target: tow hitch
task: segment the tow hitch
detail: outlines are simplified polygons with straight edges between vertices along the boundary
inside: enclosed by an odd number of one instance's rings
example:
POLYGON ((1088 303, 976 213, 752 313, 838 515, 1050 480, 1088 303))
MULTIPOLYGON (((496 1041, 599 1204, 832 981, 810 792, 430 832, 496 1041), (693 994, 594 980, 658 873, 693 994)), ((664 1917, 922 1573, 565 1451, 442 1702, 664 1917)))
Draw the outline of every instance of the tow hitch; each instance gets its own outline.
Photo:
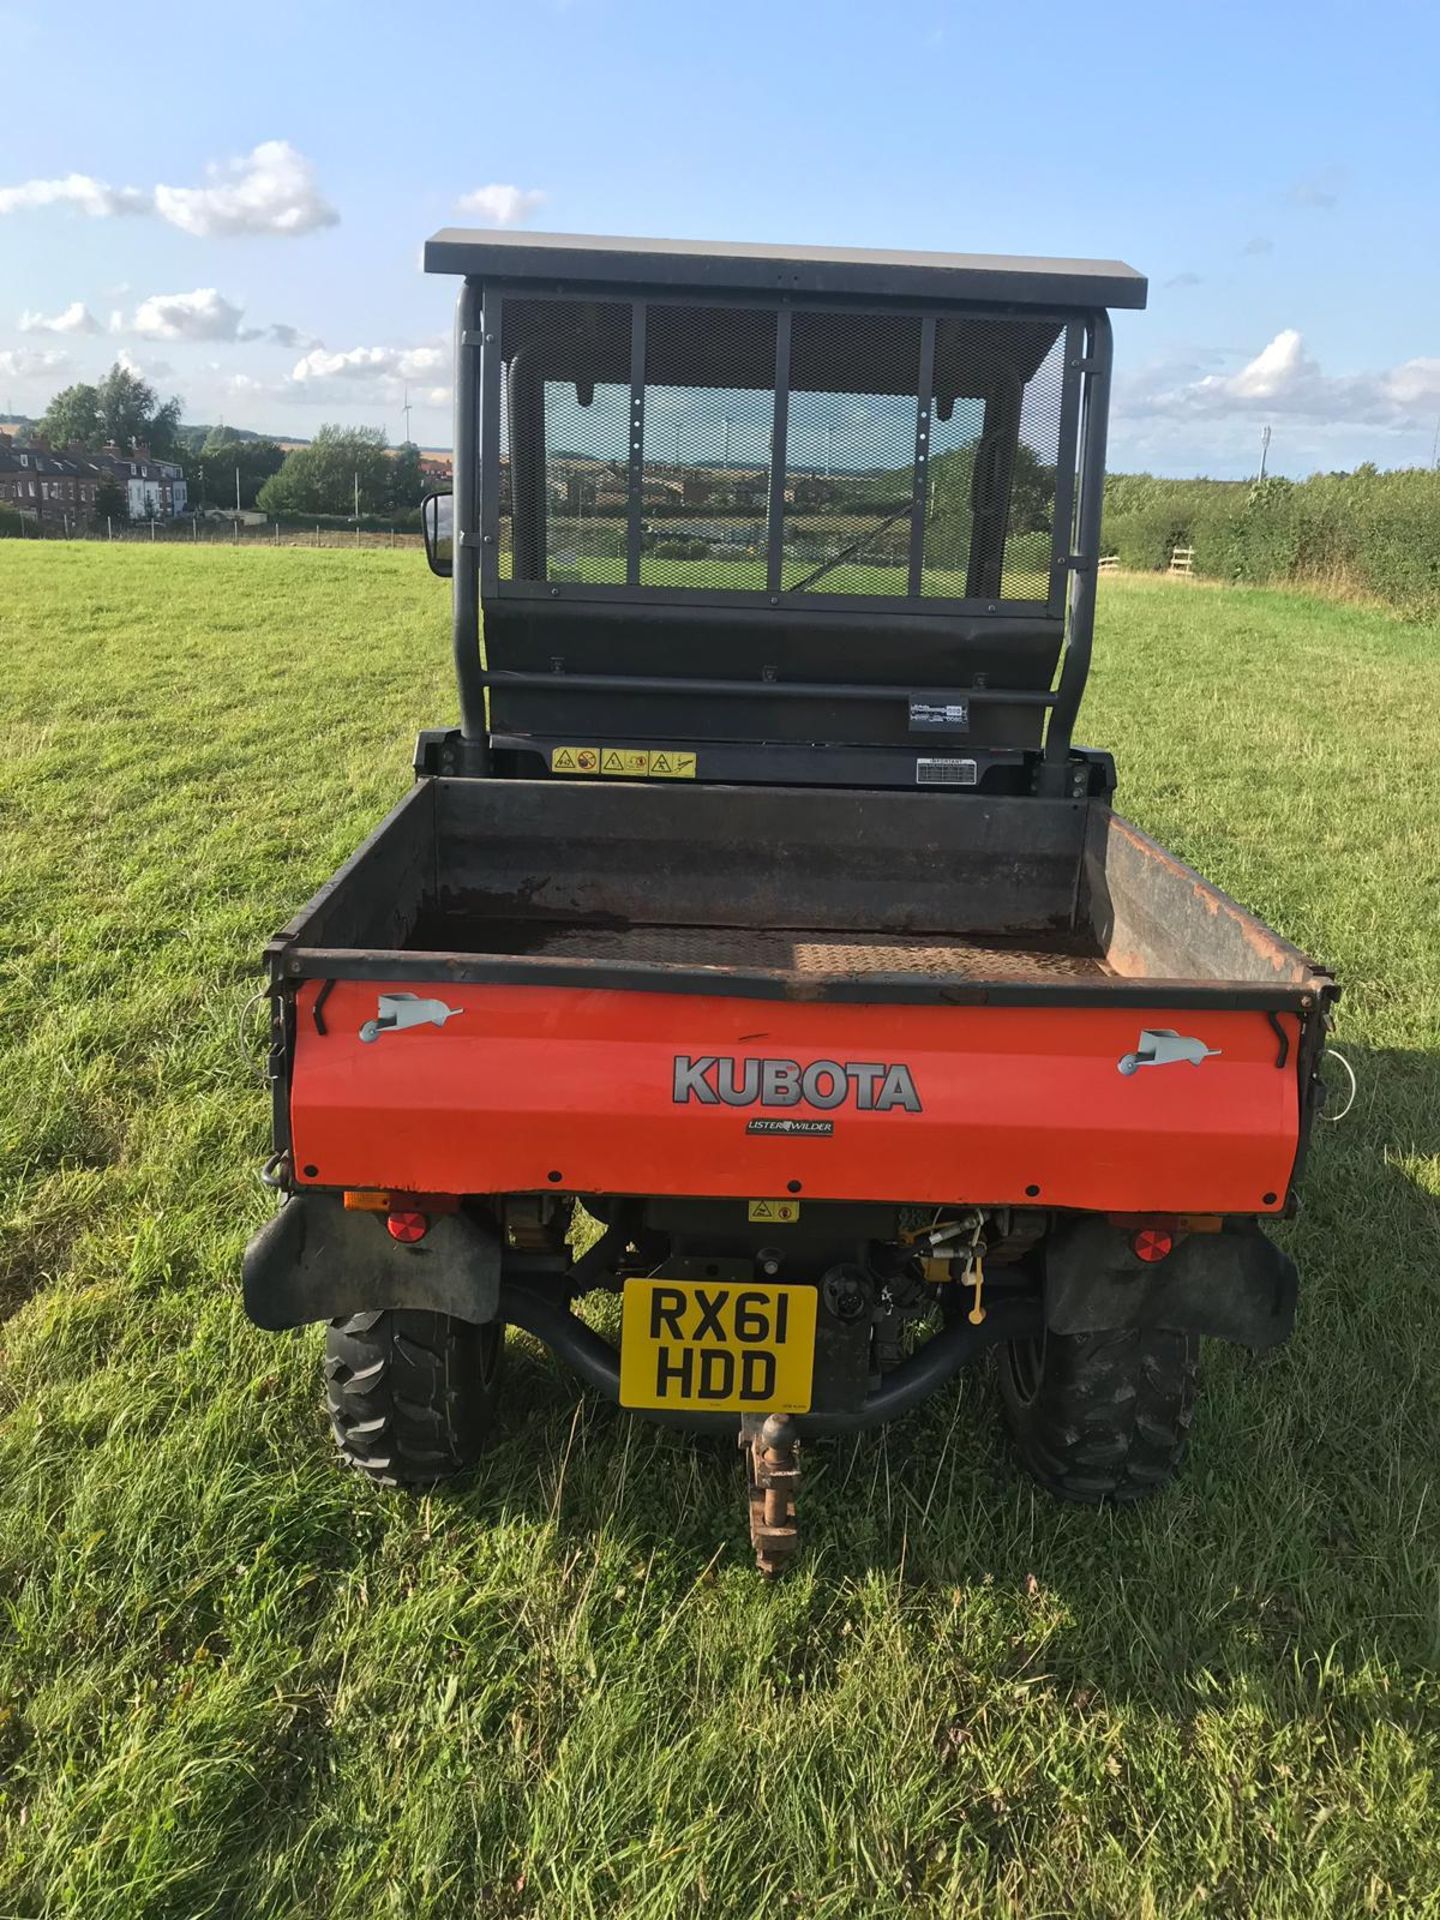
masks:
POLYGON ((751 1540, 760 1574, 770 1580, 782 1572, 799 1548, 796 1496, 801 1477, 798 1431, 793 1416, 781 1414, 742 1417, 738 1443, 747 1455, 748 1495, 751 1540))

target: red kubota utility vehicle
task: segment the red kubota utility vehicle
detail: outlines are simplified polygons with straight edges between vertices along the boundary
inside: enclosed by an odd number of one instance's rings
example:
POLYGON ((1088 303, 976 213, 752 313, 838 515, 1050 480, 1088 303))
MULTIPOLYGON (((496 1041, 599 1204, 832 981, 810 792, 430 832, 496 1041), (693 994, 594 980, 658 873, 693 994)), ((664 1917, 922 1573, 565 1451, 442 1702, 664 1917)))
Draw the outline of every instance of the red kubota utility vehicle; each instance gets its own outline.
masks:
POLYGON ((270 947, 275 1150, 268 1176, 287 1198, 246 1254, 245 1304, 264 1328, 327 1321, 326 1394, 341 1453, 377 1482, 425 1484, 470 1466, 493 1415, 506 1325, 537 1336, 603 1395, 653 1420, 737 1431, 748 1461, 753 1545, 766 1572, 794 1550, 798 1442, 899 1416, 991 1347, 1017 1451, 1044 1485, 1075 1500, 1134 1499, 1169 1479, 1186 1444, 1200 1335, 1270 1347, 1291 1331, 1296 1274, 1261 1228, 1293 1207, 1334 985, 1326 973, 1111 810, 1112 761, 1071 741, 1091 651, 1111 350, 1107 308, 1143 306, 1146 282, 1121 264, 444 231, 427 245, 428 269, 458 275, 454 497, 426 503, 431 564, 452 576, 461 726, 420 737, 414 788, 270 947), (620 1296, 618 1347, 573 1310, 596 1289, 620 1296))

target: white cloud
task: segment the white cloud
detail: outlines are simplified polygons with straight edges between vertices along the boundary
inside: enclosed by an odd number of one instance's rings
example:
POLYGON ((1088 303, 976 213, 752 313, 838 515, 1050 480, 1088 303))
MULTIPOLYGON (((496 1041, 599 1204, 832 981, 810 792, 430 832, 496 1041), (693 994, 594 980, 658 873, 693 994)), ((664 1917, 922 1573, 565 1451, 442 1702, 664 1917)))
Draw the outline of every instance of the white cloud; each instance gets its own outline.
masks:
MULTIPOLYGON (((244 309, 212 287, 174 294, 154 294, 139 303, 131 316, 116 308, 109 317, 109 331, 116 334, 132 333, 144 339, 189 342, 249 343, 260 342, 287 349, 317 350, 324 343, 288 323, 244 326, 244 309)), ((92 321, 90 331, 100 330, 92 321)))
POLYGON ((19 331, 27 333, 44 333, 64 335, 92 335, 101 331, 100 325, 82 301, 77 300, 55 316, 47 317, 37 311, 26 311, 19 317, 19 331))
POLYGON ((267 141, 255 147, 249 155, 222 166, 210 166, 208 185, 197 187, 156 186, 153 190, 114 186, 78 172, 58 179, 39 179, 0 189, 0 215, 66 204, 94 218, 152 214, 197 237, 261 234, 297 235, 338 223, 339 214, 318 189, 312 164, 287 141, 267 141))
POLYGON ((163 359, 148 359, 142 362, 134 358, 127 349, 122 347, 116 354, 116 364, 146 380, 156 380, 164 378, 172 374, 174 370, 171 363, 163 359))
POLYGON ((187 232, 202 237, 265 233, 295 235, 338 223, 339 214, 319 191, 312 164, 287 141, 267 141, 257 146, 248 156, 222 167, 210 167, 211 184, 196 189, 157 185, 153 199, 160 217, 187 232))
POLYGON ((1248 256, 1261 256, 1266 255, 1274 251, 1275 244, 1273 240, 1263 235, 1257 235, 1248 240, 1241 250, 1242 254, 1248 256))
POLYGON ((186 293, 151 295, 137 307, 131 323, 135 332, 148 339, 205 341, 233 341, 240 337, 243 309, 227 300, 214 288, 202 288, 186 293))
POLYGON ((352 380, 371 381, 392 381, 419 380, 440 370, 447 364, 447 353, 437 346, 402 349, 375 347, 358 347, 345 352, 311 351, 297 362, 290 377, 294 382, 305 385, 352 380))
POLYGON ((154 210, 153 195, 137 188, 116 188, 86 175, 72 173, 62 178, 46 180, 36 179, 11 187, 0 187, 0 214, 48 207, 54 205, 70 205, 92 217, 101 218, 148 213, 154 210))
POLYGON ((243 401, 266 402, 285 399, 287 395, 283 383, 264 379, 243 373, 225 375, 223 386, 226 393, 243 401))
POLYGON ((54 375, 71 365, 70 355, 63 350, 20 348, 16 349, 0 349, 0 377, 23 379, 54 375))
POLYGON ((487 224, 502 227, 523 225, 535 214, 548 197, 544 190, 497 183, 481 186, 462 196, 457 203, 458 211, 478 217, 487 224))
POLYGON ((1130 419, 1292 418, 1324 426, 1368 426, 1408 433, 1433 422, 1440 407, 1440 358, 1415 358, 1388 369, 1348 375, 1327 375, 1306 348, 1298 329, 1283 329, 1256 355, 1233 372, 1210 372, 1187 378, 1175 368, 1132 377, 1118 397, 1117 412, 1130 419))
POLYGON ((323 341, 307 334, 302 330, 285 323, 272 323, 265 332, 271 344, 288 349, 312 350, 323 346, 323 341))

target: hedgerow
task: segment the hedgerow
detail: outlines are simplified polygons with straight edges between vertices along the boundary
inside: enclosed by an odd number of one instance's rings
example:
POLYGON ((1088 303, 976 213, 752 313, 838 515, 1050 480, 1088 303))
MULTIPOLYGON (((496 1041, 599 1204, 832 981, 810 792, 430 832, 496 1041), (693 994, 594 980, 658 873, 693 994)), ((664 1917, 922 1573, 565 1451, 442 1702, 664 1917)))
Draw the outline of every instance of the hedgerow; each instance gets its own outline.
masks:
POLYGON ((1426 470, 1383 472, 1365 464, 1353 472, 1316 475, 1300 483, 1274 476, 1259 483, 1167 480, 1147 475, 1113 475, 1107 483, 1104 547, 1128 570, 1163 570, 1176 546, 1194 547, 1194 571, 1206 577, 1242 583, 1339 584, 1420 616, 1440 613, 1440 473, 1426 470))

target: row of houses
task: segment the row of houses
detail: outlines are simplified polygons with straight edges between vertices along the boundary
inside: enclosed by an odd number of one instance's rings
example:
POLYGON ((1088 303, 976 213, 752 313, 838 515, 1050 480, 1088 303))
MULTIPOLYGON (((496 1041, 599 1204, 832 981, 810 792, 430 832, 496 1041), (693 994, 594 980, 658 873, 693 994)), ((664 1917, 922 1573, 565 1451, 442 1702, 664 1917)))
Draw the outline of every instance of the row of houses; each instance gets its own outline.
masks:
MULTIPOLYGON (((767 468, 688 467, 646 461, 640 480, 642 510, 661 514, 698 509, 715 513, 762 514, 767 510, 771 479, 767 468)), ((628 504, 628 470, 623 462, 562 455, 547 460, 546 482, 552 510, 572 515, 625 512, 628 504)), ((838 505, 854 490, 854 479, 796 473, 785 476, 784 503, 812 509, 838 505)), ((509 511, 509 464, 501 457, 501 512, 509 511)))
POLYGON ((105 479, 113 481, 125 499, 130 519, 170 519, 187 511, 187 489, 183 469, 178 463, 156 458, 141 444, 128 454, 113 446, 94 452, 72 447, 60 452, 51 448, 42 436, 33 435, 23 444, 0 431, 0 504, 43 521, 87 522, 95 517, 97 493, 105 479))

